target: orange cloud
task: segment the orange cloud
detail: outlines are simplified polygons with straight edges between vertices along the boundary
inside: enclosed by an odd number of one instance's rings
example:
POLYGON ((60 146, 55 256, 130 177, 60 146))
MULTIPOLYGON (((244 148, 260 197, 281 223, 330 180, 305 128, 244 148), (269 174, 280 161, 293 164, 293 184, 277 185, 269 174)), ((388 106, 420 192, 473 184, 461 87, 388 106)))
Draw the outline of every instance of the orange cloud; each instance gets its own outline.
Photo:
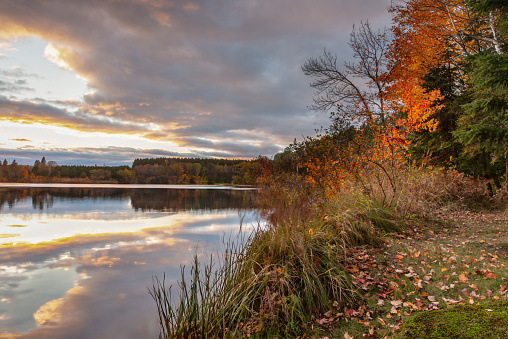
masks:
POLYGON ((168 13, 162 12, 155 12, 151 15, 157 20, 157 22, 163 26, 170 27, 171 27, 170 16, 168 13))
POLYGON ((62 314, 61 310, 64 302, 64 298, 60 298, 58 299, 49 301, 45 304, 40 307, 33 315, 37 325, 37 327, 56 325, 62 318, 62 314))
POLYGON ((12 139, 7 139, 11 141, 26 142, 31 142, 33 141, 29 139, 19 138, 16 138, 12 139))

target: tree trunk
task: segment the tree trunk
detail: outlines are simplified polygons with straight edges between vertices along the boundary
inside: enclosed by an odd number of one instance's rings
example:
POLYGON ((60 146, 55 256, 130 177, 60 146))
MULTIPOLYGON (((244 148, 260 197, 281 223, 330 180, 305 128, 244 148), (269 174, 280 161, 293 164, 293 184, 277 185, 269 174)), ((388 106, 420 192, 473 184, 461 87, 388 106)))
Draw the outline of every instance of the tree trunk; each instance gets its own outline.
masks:
POLYGON ((498 39, 498 35, 495 26, 495 24, 492 12, 490 12, 489 15, 489 25, 492 32, 492 41, 495 48, 496 52, 498 55, 502 55, 503 53, 501 46, 498 39))
POLYGON ((506 151, 505 154, 505 188, 508 192, 508 151, 506 151))

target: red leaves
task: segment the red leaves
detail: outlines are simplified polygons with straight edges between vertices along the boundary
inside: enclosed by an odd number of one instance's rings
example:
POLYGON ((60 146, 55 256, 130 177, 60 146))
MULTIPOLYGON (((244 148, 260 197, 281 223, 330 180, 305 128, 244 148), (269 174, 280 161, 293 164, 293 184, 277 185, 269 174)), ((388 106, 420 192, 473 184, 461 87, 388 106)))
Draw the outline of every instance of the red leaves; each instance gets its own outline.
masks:
POLYGON ((483 276, 486 279, 496 279, 497 277, 493 272, 487 269, 486 270, 482 270, 476 269, 475 272, 475 274, 483 276))
POLYGON ((346 316, 351 317, 356 316, 360 313, 356 311, 350 308, 351 309, 348 309, 345 313, 346 316))

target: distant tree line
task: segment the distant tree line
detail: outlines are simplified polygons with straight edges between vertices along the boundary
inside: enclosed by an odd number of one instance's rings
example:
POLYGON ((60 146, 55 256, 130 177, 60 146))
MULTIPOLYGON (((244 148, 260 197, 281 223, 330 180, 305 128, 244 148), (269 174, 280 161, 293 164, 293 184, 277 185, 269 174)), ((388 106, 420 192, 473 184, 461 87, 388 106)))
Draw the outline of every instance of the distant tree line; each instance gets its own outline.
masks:
POLYGON ((129 179, 139 183, 162 184, 233 184, 254 185, 261 172, 261 167, 257 159, 248 161, 242 160, 216 159, 182 158, 156 158, 154 159, 135 159, 132 168, 132 173, 129 173, 129 179))
POLYGON ((47 161, 44 156, 41 160, 36 160, 33 165, 18 165, 15 159, 10 165, 5 159, 0 166, 0 182, 78 182, 111 183, 170 184, 223 184, 254 185, 262 170, 259 159, 251 160, 210 159, 188 158, 157 158, 135 159, 132 166, 105 166, 59 165, 54 161, 47 161))

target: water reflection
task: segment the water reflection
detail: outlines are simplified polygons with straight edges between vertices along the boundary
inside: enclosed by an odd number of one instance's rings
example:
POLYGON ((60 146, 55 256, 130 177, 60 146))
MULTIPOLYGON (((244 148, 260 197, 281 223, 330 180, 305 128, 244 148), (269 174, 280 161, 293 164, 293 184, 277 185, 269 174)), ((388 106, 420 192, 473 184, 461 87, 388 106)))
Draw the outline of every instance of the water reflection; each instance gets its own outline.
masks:
POLYGON ((149 211, 181 211, 196 210, 253 208, 255 195, 249 190, 199 189, 150 189, 138 188, 134 189, 122 188, 93 188, 83 187, 61 188, 0 188, 0 211, 7 209, 13 209, 15 205, 20 204, 26 205, 29 200, 33 208, 41 211, 54 207, 55 200, 64 200, 68 203, 73 202, 93 201, 107 202, 131 200, 131 206, 136 210, 149 211))
POLYGON ((249 191, 208 190, 204 191, 128 189, 103 189, 75 188, 62 190, 40 188, 0 189, 0 234, 12 235, 0 239, 0 338, 146 338, 159 336, 154 303, 146 291, 153 275, 161 275, 163 271, 174 281, 179 277, 181 264, 189 264, 194 253, 205 256, 221 247, 223 234, 237 234, 241 218, 246 230, 260 221, 253 209, 255 194, 249 191))

